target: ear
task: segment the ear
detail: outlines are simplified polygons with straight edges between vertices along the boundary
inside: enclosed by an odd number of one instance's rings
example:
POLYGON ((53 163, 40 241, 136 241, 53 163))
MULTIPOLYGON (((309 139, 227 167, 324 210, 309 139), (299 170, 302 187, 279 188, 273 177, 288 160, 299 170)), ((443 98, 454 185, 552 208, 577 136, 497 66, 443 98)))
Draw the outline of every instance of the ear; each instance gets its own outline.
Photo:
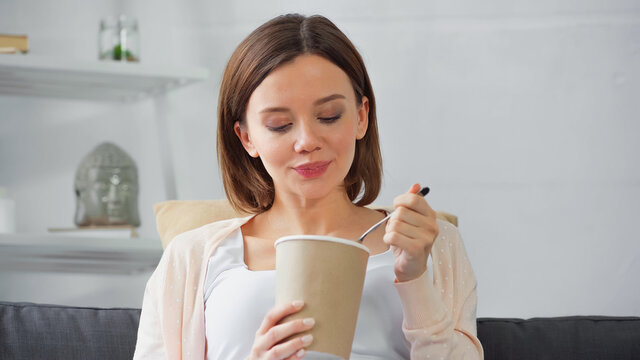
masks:
POLYGON ((362 98, 360 107, 358 111, 357 134, 356 138, 358 140, 362 139, 365 135, 368 128, 368 124, 369 104, 368 99, 365 95, 362 98))
POLYGON ((249 134, 245 126, 240 125, 239 121, 234 122, 234 130, 236 134, 240 140, 244 148, 250 156, 256 158, 260 156, 251 141, 249 134))

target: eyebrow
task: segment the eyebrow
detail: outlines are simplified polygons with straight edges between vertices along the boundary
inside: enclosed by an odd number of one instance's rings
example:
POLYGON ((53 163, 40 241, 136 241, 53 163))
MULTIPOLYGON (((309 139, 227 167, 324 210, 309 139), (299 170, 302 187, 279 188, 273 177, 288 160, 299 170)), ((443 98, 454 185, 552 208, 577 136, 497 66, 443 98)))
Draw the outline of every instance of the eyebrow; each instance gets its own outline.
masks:
MULTIPOLYGON (((313 103, 314 107, 336 99, 345 99, 347 98, 343 95, 339 94, 334 94, 327 96, 317 100, 313 103)), ((260 113, 281 112, 286 112, 290 111, 288 108, 284 107, 270 107, 264 109, 260 111, 260 113)))

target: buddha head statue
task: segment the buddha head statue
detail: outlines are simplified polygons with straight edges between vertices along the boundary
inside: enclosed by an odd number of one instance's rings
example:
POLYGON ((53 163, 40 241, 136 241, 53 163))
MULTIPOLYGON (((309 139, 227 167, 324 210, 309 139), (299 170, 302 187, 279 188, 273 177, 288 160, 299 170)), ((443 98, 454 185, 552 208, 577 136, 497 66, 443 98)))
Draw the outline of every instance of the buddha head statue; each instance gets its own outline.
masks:
POLYGON ((106 141, 93 149, 82 161, 76 173, 75 182, 76 205, 75 222, 76 226, 105 225, 125 225, 140 226, 140 221, 138 210, 138 180, 137 167, 133 159, 119 147, 106 141))

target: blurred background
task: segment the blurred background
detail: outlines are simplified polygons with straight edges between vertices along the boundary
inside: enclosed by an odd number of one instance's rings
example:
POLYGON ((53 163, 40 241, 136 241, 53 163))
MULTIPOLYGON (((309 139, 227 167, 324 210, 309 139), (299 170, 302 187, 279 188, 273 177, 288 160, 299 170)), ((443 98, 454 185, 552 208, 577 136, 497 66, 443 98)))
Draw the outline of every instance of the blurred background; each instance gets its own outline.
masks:
MULTIPOLYGON (((83 157, 100 142, 112 141, 133 156, 139 169, 141 237, 159 246, 152 205, 167 199, 216 199, 225 197, 215 153, 217 94, 225 64, 237 44, 255 28, 276 15, 290 12, 325 15, 351 38, 366 62, 376 95, 384 166, 384 185, 376 204, 387 204, 417 181, 432 188, 427 198, 433 208, 455 214, 478 281, 478 316, 523 317, 574 315, 640 315, 640 165, 640 0, 439 1, 254 1, 98 0, 89 2, 77 0, 1 0, 0 5, 0 33, 29 35, 29 54, 0 56, 51 57, 72 63, 97 61, 99 19, 124 14, 138 19, 140 39, 140 65, 207 68, 210 75, 206 79, 155 98, 127 103, 0 95, 0 184, 15 203, 16 233, 46 233, 48 227, 73 226, 75 172, 83 157), (173 180, 168 180, 163 163, 170 156, 173 180), (167 181, 175 181, 175 195, 170 193, 167 181), (159 118, 167 123, 162 133, 159 118)), ((151 271, 121 274, 5 269, 0 273, 0 300, 57 303, 75 305, 140 307, 144 285, 151 271)))

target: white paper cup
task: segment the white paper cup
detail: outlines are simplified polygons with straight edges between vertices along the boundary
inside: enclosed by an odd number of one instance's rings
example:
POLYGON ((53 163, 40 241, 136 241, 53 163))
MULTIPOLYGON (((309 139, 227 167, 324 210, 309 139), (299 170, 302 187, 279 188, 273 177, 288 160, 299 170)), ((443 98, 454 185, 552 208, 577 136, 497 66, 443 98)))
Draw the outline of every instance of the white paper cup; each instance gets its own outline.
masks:
POLYGON ((275 242, 276 254, 276 305, 289 303, 295 300, 302 300, 306 303, 302 311, 284 318, 282 323, 295 319, 312 317, 317 321, 311 330, 295 336, 300 336, 310 333, 314 335, 314 340, 307 350, 320 353, 331 354, 343 359, 349 359, 354 336, 369 255, 369 249, 358 242, 334 237, 309 235, 294 235, 280 238, 275 242))

